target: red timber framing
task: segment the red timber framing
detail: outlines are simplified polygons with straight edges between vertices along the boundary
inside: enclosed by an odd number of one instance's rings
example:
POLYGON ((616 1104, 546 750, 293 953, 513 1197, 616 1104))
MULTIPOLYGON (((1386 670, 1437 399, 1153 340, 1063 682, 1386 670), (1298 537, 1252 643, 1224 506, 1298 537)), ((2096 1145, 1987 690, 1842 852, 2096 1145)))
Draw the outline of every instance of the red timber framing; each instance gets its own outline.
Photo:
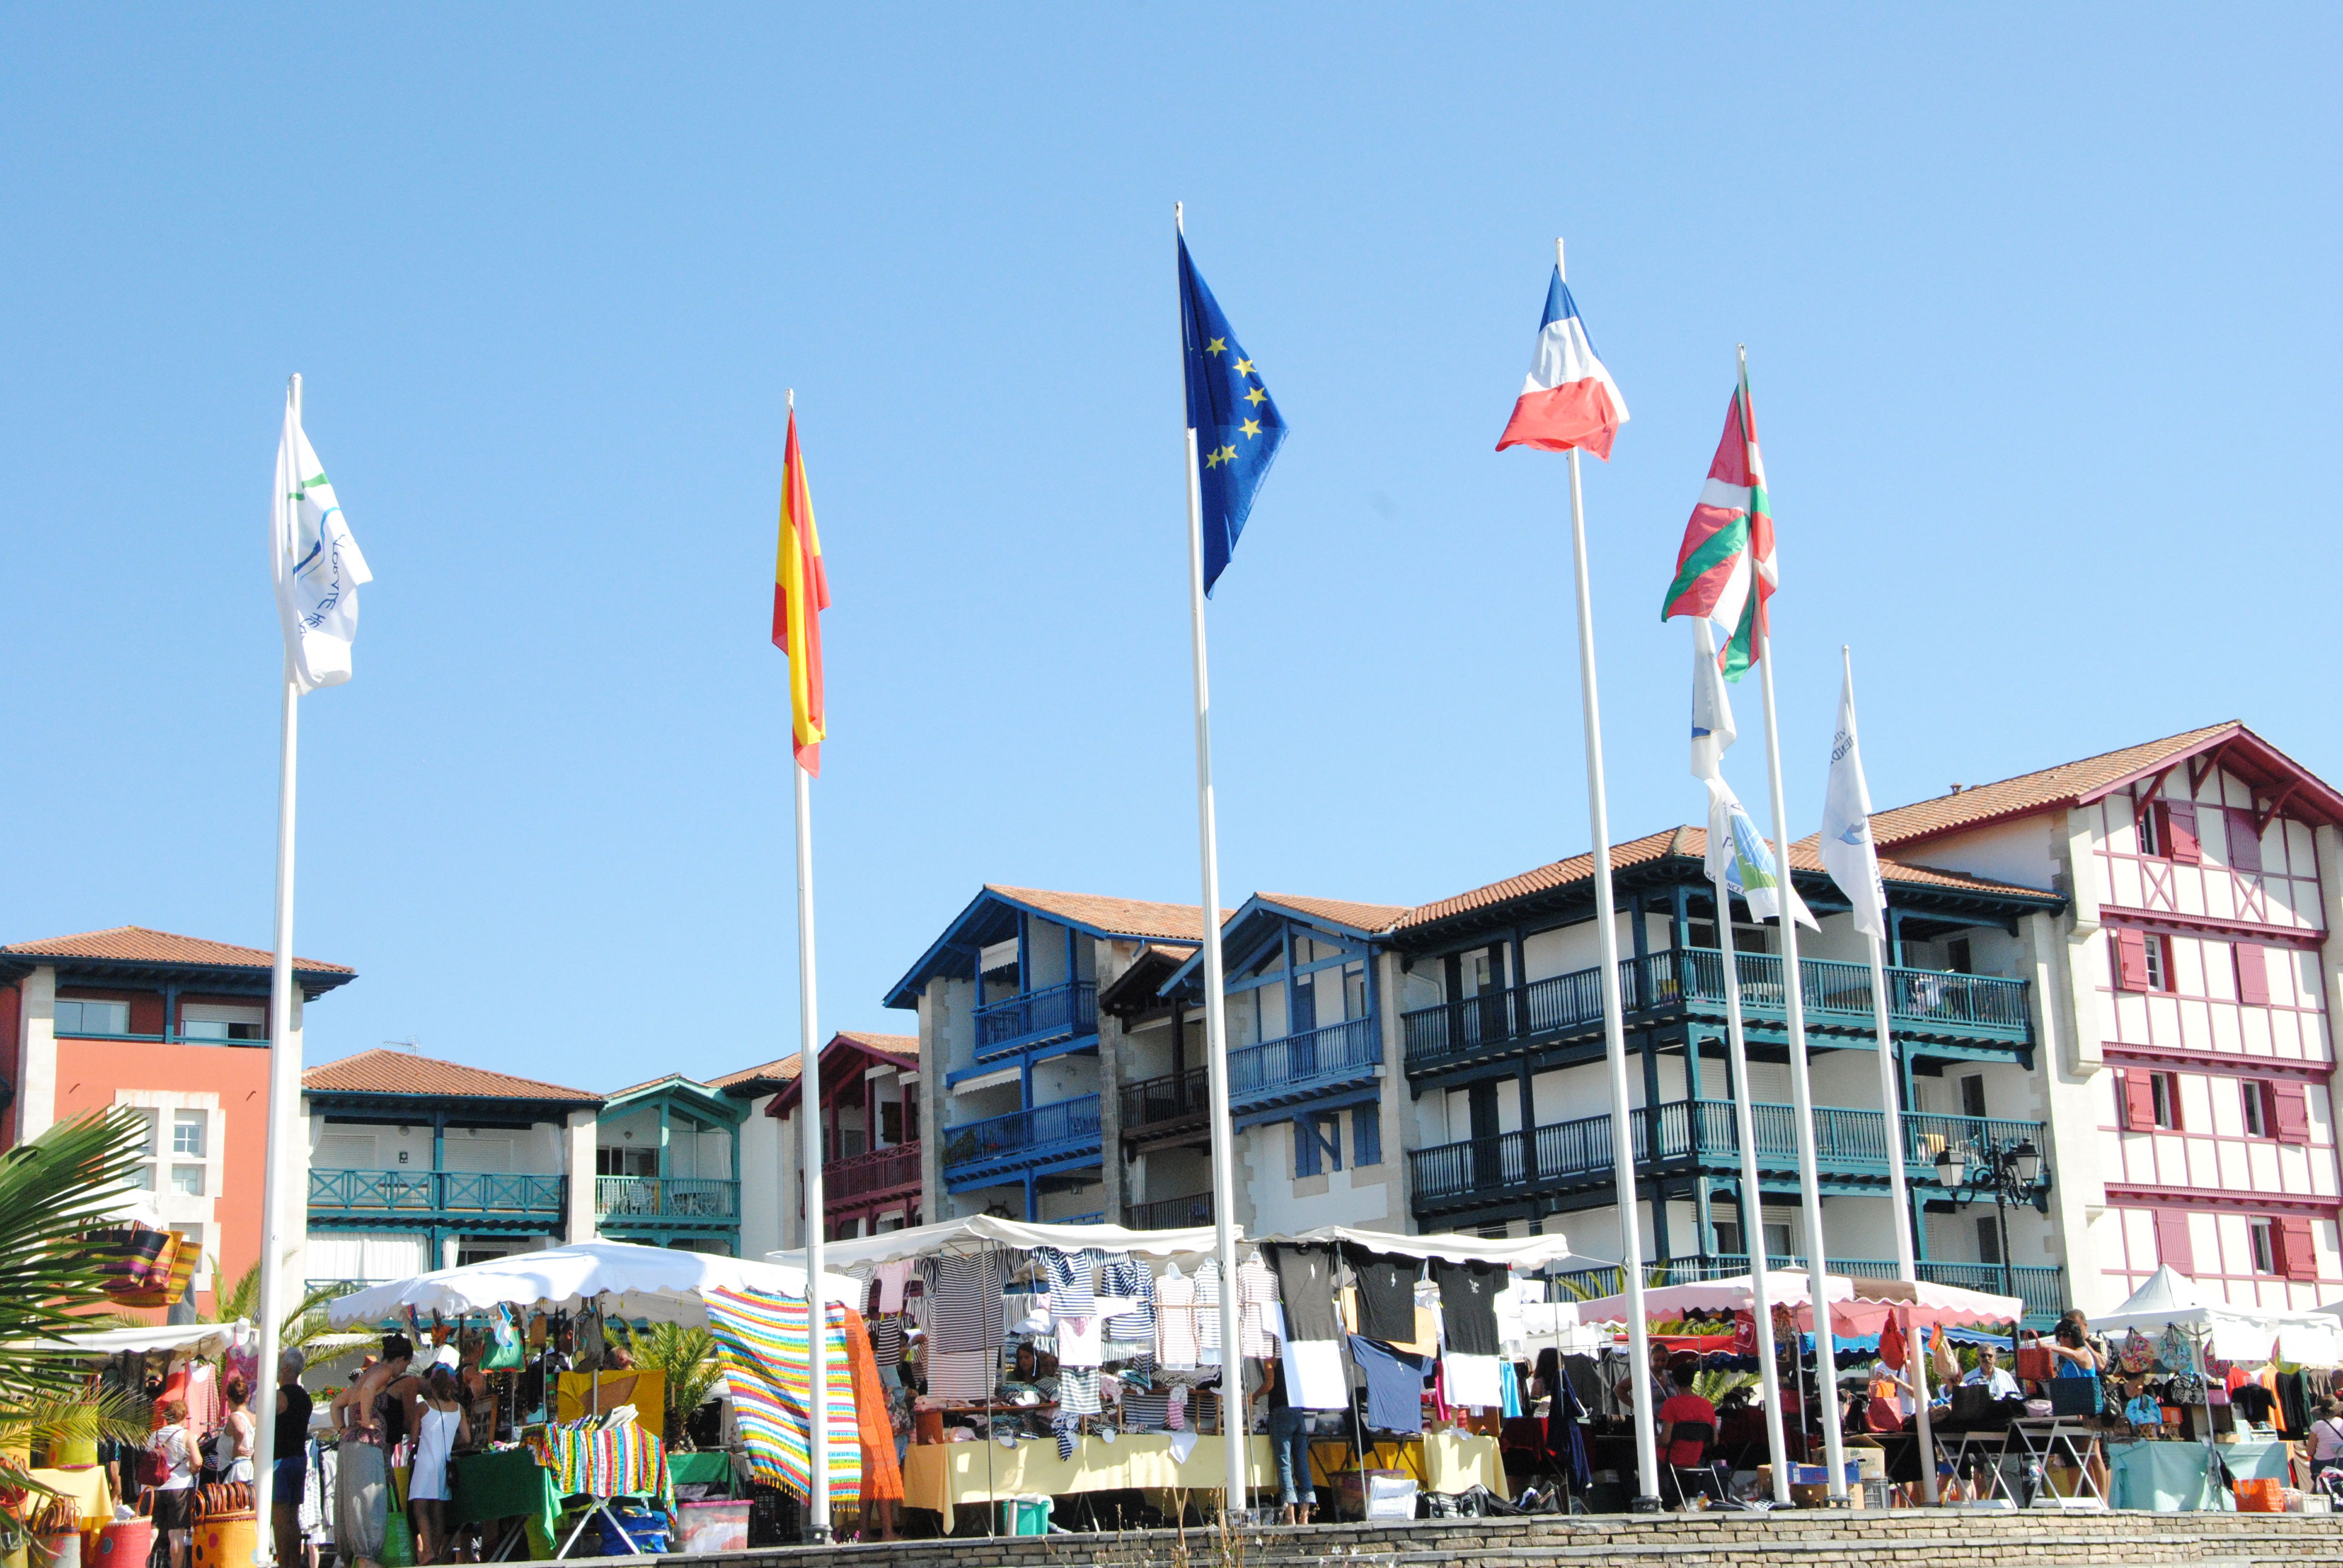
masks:
MULTIPOLYGON (((918 1091, 918 1043, 915 1037, 840 1031, 823 1048, 820 1069, 825 1238, 833 1240, 874 1233, 885 1221, 890 1229, 922 1223, 921 1150, 918 1091)), ((773 1098, 765 1113, 781 1119, 795 1110, 801 1091, 794 1081, 773 1098)))

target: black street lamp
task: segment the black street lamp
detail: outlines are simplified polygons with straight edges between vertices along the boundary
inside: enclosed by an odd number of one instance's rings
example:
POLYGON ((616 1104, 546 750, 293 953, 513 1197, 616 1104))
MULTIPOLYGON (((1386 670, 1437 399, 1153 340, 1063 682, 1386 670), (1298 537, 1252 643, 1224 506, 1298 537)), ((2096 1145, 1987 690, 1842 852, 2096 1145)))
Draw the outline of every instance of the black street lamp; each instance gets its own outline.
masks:
POLYGON ((2039 1150, 2029 1138, 2000 1140, 1982 1136, 1975 1141, 1950 1143, 1935 1159, 1937 1180, 1948 1191, 1956 1210, 1980 1201, 1989 1193, 1996 1206, 2005 1295, 2016 1296, 2006 1213, 2010 1204, 2031 1204, 2046 1213, 2046 1188, 2039 1150))

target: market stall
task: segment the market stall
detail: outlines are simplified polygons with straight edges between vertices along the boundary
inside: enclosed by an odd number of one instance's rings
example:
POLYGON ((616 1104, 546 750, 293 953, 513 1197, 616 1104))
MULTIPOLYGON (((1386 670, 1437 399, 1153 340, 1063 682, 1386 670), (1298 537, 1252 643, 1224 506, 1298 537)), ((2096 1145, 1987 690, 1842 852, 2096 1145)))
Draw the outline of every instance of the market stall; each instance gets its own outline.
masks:
POLYGON ((2236 1483, 2273 1482, 2283 1487, 2292 1476, 2288 1440, 2307 1437, 2311 1386, 2330 1390, 2343 1354, 2343 1326, 2325 1310, 2297 1310, 2203 1302, 2194 1281, 2163 1265, 2115 1311, 2096 1320, 2095 1329, 2120 1342, 2113 1372, 2144 1440, 2108 1446, 2114 1505, 2165 1511, 2222 1509, 2236 1505, 2236 1483))
MULTIPOLYGON (((1156 1494, 1159 1517, 1177 1516, 1189 1492, 1218 1493, 1226 1474, 1221 1442, 1227 1425, 1247 1432, 1251 1485, 1282 1490, 1279 1447, 1300 1492, 1359 1491, 1363 1473, 1404 1482, 1406 1492, 1508 1491, 1495 1430, 1499 1411, 1519 1408, 1519 1384, 1501 1355, 1495 1296, 1514 1293, 1512 1271, 1573 1260, 1564 1239, 1411 1236, 1336 1227, 1248 1241, 1238 1267, 1243 1415, 1225 1423, 1221 1416, 1220 1273, 1213 1230, 1133 1231, 1109 1225, 1050 1225, 980 1216, 825 1244, 827 1264, 868 1277, 873 1328, 910 1356, 884 1369, 903 1383, 904 1498, 954 1529, 957 1507, 1041 1494, 1061 1499, 1106 1492, 1156 1494), (1466 1412, 1483 1412, 1488 1431, 1469 1430, 1466 1412), (1423 1419, 1426 1392, 1437 1402, 1433 1422, 1423 1419)), ((769 1259, 802 1269, 803 1253, 787 1251, 769 1259)))
MULTIPOLYGON (((415 1330, 484 1320, 514 1340, 511 1367, 521 1366, 518 1331, 525 1319, 538 1354, 528 1365, 538 1393, 533 1407, 497 1424, 499 1441, 450 1461, 450 1518, 461 1524, 516 1520, 538 1555, 568 1555, 598 1523, 606 1551, 636 1551, 654 1530, 661 1542, 668 1532, 629 1513, 621 1503, 671 1517, 677 1499, 663 1433, 665 1392, 659 1373, 626 1367, 570 1369, 562 1343, 574 1325, 577 1342, 600 1346, 608 1320, 710 1326, 710 1303, 732 1296, 804 1300, 807 1282, 803 1269, 661 1248, 599 1241, 504 1257, 384 1284, 329 1302, 327 1318, 336 1324, 377 1323, 415 1330), (566 1536, 559 1533, 565 1511, 572 1516, 566 1536)), ((832 1303, 860 1297, 860 1282, 830 1272, 822 1293, 832 1303)))

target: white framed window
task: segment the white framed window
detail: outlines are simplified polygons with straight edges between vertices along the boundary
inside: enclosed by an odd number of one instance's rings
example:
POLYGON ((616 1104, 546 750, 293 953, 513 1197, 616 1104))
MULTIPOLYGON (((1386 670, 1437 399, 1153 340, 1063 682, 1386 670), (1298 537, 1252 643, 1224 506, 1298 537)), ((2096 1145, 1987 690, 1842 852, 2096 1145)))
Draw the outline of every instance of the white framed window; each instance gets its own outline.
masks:
POLYGON ((202 1110, 176 1110, 172 1114, 172 1155, 200 1161, 206 1155, 208 1112, 202 1110))
POLYGON ((180 1035, 190 1040, 259 1041, 266 1038, 266 1009, 258 1006, 203 1003, 185 1003, 181 1009, 180 1035))
POLYGON ((129 1032, 129 1003, 123 1001, 60 1000, 55 1002, 55 1033, 61 1035, 124 1035, 129 1032))
POLYGON ((2248 1219, 2247 1231, 2253 1272, 2259 1274, 2274 1274, 2278 1271, 2275 1234, 2275 1221, 2265 1218, 2248 1219))
POLYGON ((198 1164, 175 1164, 170 1169, 170 1190, 186 1196, 201 1197, 206 1195, 205 1165, 198 1164))

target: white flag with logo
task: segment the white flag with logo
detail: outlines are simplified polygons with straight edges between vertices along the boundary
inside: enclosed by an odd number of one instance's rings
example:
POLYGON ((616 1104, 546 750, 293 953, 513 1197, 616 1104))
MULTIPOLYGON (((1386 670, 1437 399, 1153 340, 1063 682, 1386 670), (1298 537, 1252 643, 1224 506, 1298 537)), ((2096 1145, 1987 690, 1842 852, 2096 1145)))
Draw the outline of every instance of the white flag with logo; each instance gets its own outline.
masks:
POLYGON ((277 466, 271 530, 272 575, 286 636, 289 668, 302 693, 345 681, 351 676, 351 648, 358 619, 357 587, 371 580, 371 574, 338 505, 322 466, 302 430, 288 391, 277 466))
POLYGON ((1825 869, 1852 903, 1855 929, 1868 936, 1884 939, 1886 935, 1885 894, 1869 820, 1870 802, 1860 759, 1850 670, 1844 680, 1819 839, 1819 856, 1825 869))
POLYGON ((1782 894, 1786 891, 1794 920, 1815 930, 1819 925, 1794 890, 1778 874, 1772 850, 1722 775, 1721 758, 1737 736, 1725 684, 1718 667, 1713 630, 1707 618, 1694 618, 1694 658, 1690 770, 1707 786, 1710 804, 1707 830, 1707 868, 1712 878, 1722 876, 1730 893, 1741 895, 1756 920, 1780 919, 1782 894))

